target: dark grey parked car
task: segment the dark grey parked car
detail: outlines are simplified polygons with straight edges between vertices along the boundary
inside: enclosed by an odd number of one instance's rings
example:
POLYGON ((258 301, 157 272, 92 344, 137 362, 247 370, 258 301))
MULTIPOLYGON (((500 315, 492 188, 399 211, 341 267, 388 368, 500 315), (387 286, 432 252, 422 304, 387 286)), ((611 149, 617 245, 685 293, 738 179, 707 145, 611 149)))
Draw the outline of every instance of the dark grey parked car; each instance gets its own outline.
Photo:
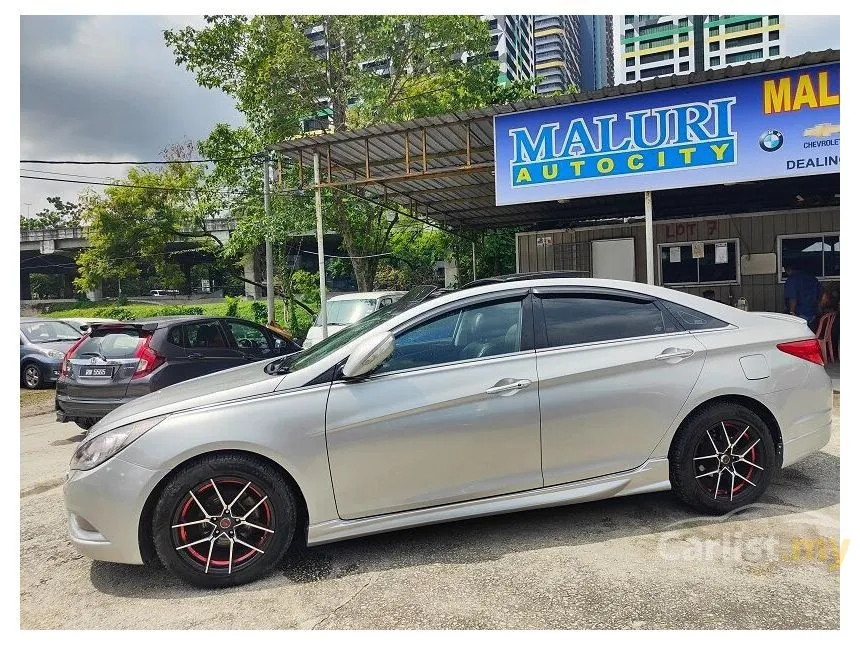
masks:
POLYGON ((81 332, 70 325, 57 320, 34 318, 21 318, 20 323, 20 367, 21 385, 28 389, 35 389, 55 383, 60 374, 60 369, 66 351, 81 338, 81 332))
POLYGON ((62 422, 73 421, 86 430, 113 409, 138 397, 179 382, 241 365, 298 351, 299 345, 256 323, 236 318, 193 316, 172 316, 109 324, 98 324, 67 353, 57 385, 56 401, 57 419, 62 422))

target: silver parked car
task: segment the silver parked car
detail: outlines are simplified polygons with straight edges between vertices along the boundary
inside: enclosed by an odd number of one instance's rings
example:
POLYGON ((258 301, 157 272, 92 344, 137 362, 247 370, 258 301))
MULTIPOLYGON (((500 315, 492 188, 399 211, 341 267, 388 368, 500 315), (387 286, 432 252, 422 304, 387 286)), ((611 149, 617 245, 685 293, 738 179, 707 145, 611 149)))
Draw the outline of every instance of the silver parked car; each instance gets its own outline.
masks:
POLYGON ((94 426, 72 459, 64 493, 72 542, 80 552, 95 559, 138 564, 160 561, 187 582, 211 587, 245 583, 270 571, 294 539, 313 545, 384 531, 498 513, 670 489, 699 511, 722 514, 761 497, 776 471, 825 446, 830 436, 832 392, 817 342, 802 319, 773 313, 750 313, 684 293, 636 283, 587 279, 520 279, 480 285, 429 299, 427 291, 413 292, 311 348, 283 358, 251 364, 171 386, 116 409, 94 426))

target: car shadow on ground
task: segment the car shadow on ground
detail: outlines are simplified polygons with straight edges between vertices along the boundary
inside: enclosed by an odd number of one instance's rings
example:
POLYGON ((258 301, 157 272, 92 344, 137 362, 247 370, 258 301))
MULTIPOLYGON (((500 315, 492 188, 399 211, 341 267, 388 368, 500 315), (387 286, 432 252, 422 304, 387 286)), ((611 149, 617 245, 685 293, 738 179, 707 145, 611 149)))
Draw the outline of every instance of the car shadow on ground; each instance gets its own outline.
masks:
POLYGON ((839 457, 820 451, 778 474, 765 495, 754 506, 723 518, 703 517, 681 502, 670 492, 653 493, 460 521, 381 534, 314 547, 293 547, 273 574, 248 586, 219 590, 201 590, 182 583, 165 569, 95 562, 91 566, 91 581, 98 591, 115 596, 166 599, 239 592, 243 589, 310 583, 364 573, 432 564, 466 564, 499 559, 508 554, 550 548, 597 543, 620 538, 660 534, 670 531, 695 529, 717 521, 734 522, 773 517, 787 522, 793 516, 839 504, 839 457))

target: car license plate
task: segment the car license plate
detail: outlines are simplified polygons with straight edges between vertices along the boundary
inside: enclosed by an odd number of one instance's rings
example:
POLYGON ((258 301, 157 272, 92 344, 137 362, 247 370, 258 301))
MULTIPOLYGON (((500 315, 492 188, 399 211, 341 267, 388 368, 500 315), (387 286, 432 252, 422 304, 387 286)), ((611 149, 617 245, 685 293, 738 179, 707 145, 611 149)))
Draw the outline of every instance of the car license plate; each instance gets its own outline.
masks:
POLYGON ((85 377, 113 377, 113 367, 107 366, 82 366, 80 376, 85 377))

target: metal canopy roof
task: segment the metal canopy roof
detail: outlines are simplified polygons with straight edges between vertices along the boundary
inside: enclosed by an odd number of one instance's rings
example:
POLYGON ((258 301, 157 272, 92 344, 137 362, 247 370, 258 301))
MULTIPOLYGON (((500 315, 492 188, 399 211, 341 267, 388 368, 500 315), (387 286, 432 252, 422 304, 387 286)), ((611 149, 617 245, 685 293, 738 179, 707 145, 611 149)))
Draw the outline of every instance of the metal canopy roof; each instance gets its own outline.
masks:
MULTIPOLYGON (((839 61, 839 51, 829 50, 788 58, 770 60, 685 75, 668 76, 571 95, 545 97, 397 123, 375 125, 362 129, 282 141, 269 149, 293 161, 298 166, 300 187, 313 188, 313 154, 320 154, 321 186, 358 194, 377 203, 396 201, 419 219, 428 218, 454 230, 520 226, 531 227, 566 226, 597 218, 635 216, 642 214, 642 197, 638 193, 504 206, 495 206, 494 176, 493 119, 495 115, 550 106, 563 105, 717 81, 731 78, 839 61)), ((787 186, 791 193, 795 186, 816 190, 822 186, 802 178, 744 184, 749 188, 710 186, 682 190, 666 191, 654 192, 654 218, 677 217, 730 206, 735 211, 806 205, 795 200, 793 191, 788 203, 771 204, 768 195, 783 203, 787 186), (766 183, 772 190, 761 190, 766 183), (779 189, 777 184, 792 184, 779 189)), ((825 192, 833 195, 832 178, 825 192)), ((838 194, 838 174, 834 190, 838 194)))

